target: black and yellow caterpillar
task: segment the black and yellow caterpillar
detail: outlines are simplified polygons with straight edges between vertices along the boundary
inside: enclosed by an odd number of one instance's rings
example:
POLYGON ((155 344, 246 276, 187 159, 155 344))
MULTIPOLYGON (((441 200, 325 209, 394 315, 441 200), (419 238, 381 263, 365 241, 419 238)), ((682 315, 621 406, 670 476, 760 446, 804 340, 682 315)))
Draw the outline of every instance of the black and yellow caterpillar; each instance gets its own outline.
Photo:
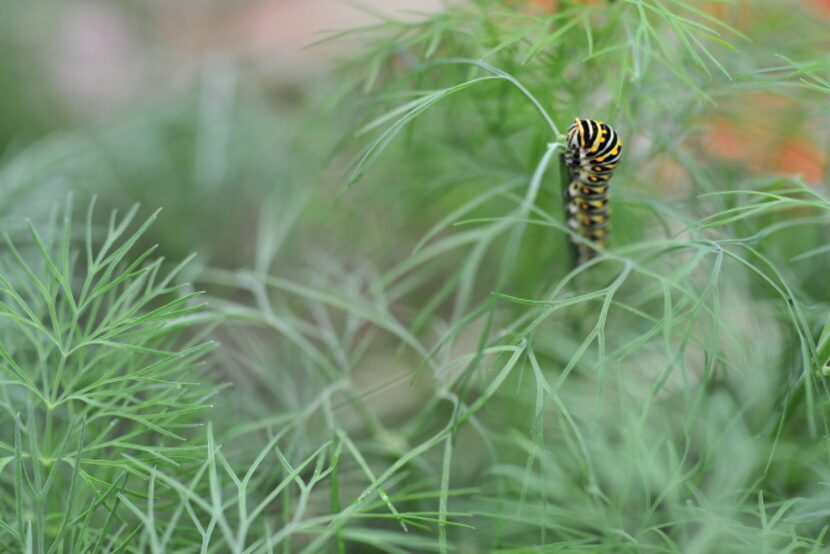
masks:
POLYGON ((567 131, 567 150, 561 155, 561 161, 567 170, 568 183, 564 190, 567 225, 587 240, 590 244, 574 240, 577 265, 584 263, 596 255, 596 247, 605 248, 609 234, 609 181, 621 157, 622 142, 615 130, 604 122, 577 118, 567 131))

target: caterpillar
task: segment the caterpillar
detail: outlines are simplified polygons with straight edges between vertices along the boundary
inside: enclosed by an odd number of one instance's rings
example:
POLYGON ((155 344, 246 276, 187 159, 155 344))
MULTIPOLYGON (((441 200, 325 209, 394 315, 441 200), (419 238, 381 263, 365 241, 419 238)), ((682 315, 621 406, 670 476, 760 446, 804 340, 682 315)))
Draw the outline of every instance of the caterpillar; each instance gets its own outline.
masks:
POLYGON ((568 183, 564 191, 567 225, 587 240, 590 245, 573 239, 576 261, 578 266, 596 257, 596 247, 605 248, 609 235, 609 181, 620 160, 622 148, 622 142, 615 130, 603 122, 587 119, 576 118, 575 123, 568 128, 566 145, 567 149, 561 156, 561 161, 567 172, 568 183))

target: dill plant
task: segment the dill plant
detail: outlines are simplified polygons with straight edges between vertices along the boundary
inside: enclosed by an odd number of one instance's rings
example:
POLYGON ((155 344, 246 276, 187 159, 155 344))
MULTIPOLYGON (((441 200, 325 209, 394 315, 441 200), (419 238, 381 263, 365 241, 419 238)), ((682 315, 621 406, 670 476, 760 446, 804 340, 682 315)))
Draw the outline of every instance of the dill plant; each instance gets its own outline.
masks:
POLYGON ((165 269, 161 259, 152 259, 153 248, 136 252, 135 245, 155 216, 131 231, 136 209, 119 218, 114 212, 100 239, 92 218, 94 202, 90 206, 83 239, 75 240, 71 202, 45 234, 30 223, 29 240, 6 240, 2 256, 1 298, 2 342, 0 348, 2 375, 2 434, 1 447, 2 520, 4 551, 71 552, 118 550, 131 543, 139 528, 129 524, 123 505, 144 504, 146 480, 152 480, 152 469, 142 470, 138 462, 184 468, 203 456, 204 444, 187 440, 200 423, 199 415, 207 409, 212 387, 198 383, 197 365, 212 345, 197 333, 188 333, 187 316, 202 309, 194 297, 172 281, 182 266, 165 269))
MULTIPOLYGON (((361 302, 333 277, 316 288, 262 275, 258 281, 276 296, 300 297, 361 318, 398 339, 420 361, 409 371, 400 351, 389 363, 404 370, 371 390, 393 388, 400 379, 428 379, 436 393, 398 433, 410 448, 388 467, 383 479, 411 479, 399 463, 417 455, 423 486, 439 490, 436 550, 560 550, 699 552, 818 551, 825 545, 827 529, 818 506, 827 500, 823 454, 826 428, 827 289, 811 277, 825 265, 828 210, 826 189, 795 176, 749 175, 750 165, 724 162, 704 141, 705 121, 730 112, 748 94, 769 93, 786 98, 800 121, 826 121, 825 62, 819 59, 809 38, 821 32, 808 11, 770 2, 753 3, 752 23, 741 22, 747 6, 736 1, 714 16, 706 3, 653 1, 512 3, 483 0, 458 4, 415 21, 387 20, 358 32, 368 39, 365 55, 345 65, 368 96, 358 139, 371 135, 349 169, 342 193, 380 204, 400 202, 423 239, 400 245, 390 267, 367 282, 361 302), (597 260, 574 270, 568 267, 555 164, 559 134, 576 115, 611 121, 628 143, 612 189, 614 247, 597 260), (772 44, 773 20, 804 29, 802 37, 772 44)), ((804 125, 803 131, 826 152, 828 139, 823 127, 804 125)), ((364 423, 367 450, 380 439, 377 423, 364 423)))
MULTIPOLYGON (((242 253, 218 254, 188 273, 205 293, 202 313, 189 288, 165 279, 137 238, 113 218, 95 256, 95 218, 78 227, 67 217, 50 233, 17 232, 4 254, 2 482, 0 544, 13 551, 235 552, 820 552, 827 547, 827 364, 830 357, 827 175, 820 184, 713 151, 707 124, 720 117, 752 141, 760 130, 739 120, 740 104, 757 94, 786 99, 782 118, 827 151, 826 117, 828 63, 816 49, 824 30, 805 7, 771 0, 748 3, 663 0, 524 2, 474 0, 400 21, 390 18, 351 34, 367 44, 342 66, 336 112, 309 115, 305 130, 278 144, 285 155, 273 163, 266 147, 244 148, 246 133, 261 135, 263 127, 231 109, 209 118, 220 136, 211 153, 228 162, 224 172, 189 174, 192 152, 200 152, 198 132, 169 142, 176 155, 118 155, 107 160, 124 178, 125 197, 152 193, 134 188, 164 160, 170 162, 169 182, 184 174, 204 205, 233 197, 236 177, 249 184, 264 174, 277 180, 254 224, 229 230, 250 238, 242 253), (581 268, 570 268, 556 165, 563 131, 576 115, 604 119, 620 131, 627 148, 612 183, 612 247, 581 268), (322 174, 279 171, 292 157, 315 169, 321 164, 307 146, 334 143, 330 163, 346 172, 338 186, 313 188, 322 174), (92 296, 101 304, 88 318, 78 315, 80 306, 92 296), (207 355, 211 371, 196 372, 196 363, 207 355), (800 28, 799 36, 788 35, 781 22, 800 28)), ((163 202, 178 205, 176 225, 200 228, 189 197, 167 193, 163 202)), ((166 131, 150 123, 135 140, 155 145, 166 131)), ((185 115, 187 129, 199 129, 201 115, 185 115)))

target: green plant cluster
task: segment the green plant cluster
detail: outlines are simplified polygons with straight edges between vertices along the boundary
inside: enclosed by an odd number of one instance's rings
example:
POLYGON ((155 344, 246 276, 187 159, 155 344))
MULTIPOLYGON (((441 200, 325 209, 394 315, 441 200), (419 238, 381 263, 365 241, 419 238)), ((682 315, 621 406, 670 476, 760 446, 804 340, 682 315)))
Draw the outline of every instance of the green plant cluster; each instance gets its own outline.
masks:
POLYGON ((763 139, 738 121, 739 106, 769 95, 782 99, 787 109, 760 114, 783 131, 802 130, 809 144, 827 153, 830 65, 821 49, 827 28, 804 3, 769 1, 719 3, 673 0, 521 2, 475 0, 399 20, 386 18, 354 35, 367 42, 337 73, 338 94, 326 82, 301 101, 275 101, 243 76, 232 88, 206 77, 197 97, 144 108, 102 128, 50 136, 8 155, 0 167, 0 194, 6 239, 0 253, 0 552, 101 552, 655 552, 822 552, 828 546, 830 376, 830 201, 827 172, 818 184, 712 148, 717 132, 736 131, 747 144, 763 139), (578 116, 612 123, 626 142, 623 159, 612 183, 612 244, 591 262, 572 268, 557 168, 564 130, 578 116), (139 212, 163 207, 140 223, 139 212))

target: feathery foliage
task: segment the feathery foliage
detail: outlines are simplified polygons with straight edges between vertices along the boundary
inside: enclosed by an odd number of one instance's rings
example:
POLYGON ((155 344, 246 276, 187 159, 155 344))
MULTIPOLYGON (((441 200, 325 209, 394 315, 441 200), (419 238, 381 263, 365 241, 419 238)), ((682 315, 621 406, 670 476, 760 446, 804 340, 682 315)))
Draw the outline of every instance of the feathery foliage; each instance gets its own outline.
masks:
POLYGON ((714 2, 670 0, 550 1, 469 0, 399 20, 380 15, 377 24, 325 40, 364 40, 362 50, 342 63, 336 95, 326 85, 310 105, 275 103, 242 76, 238 84, 222 71, 199 82, 197 109, 188 95, 177 109, 149 107, 100 131, 51 138, 11 156, 0 167, 7 237, 0 259, 0 549, 16 552, 615 552, 820 552, 828 548, 830 369, 830 197, 828 193, 827 64, 821 49, 827 30, 809 6, 773 0, 714 2), (564 130, 577 116, 605 119, 620 132, 626 147, 611 187, 612 240, 596 259, 572 269, 556 164, 564 130), (100 222, 91 207, 79 224, 70 203, 58 218, 23 226, 13 212, 54 187, 56 175, 114 205, 138 198, 165 207, 158 225, 134 224, 138 209, 100 222), (166 252, 207 250, 207 261, 171 266, 154 257, 154 241, 166 252), (822 171, 796 173, 790 163, 824 152, 822 171))

